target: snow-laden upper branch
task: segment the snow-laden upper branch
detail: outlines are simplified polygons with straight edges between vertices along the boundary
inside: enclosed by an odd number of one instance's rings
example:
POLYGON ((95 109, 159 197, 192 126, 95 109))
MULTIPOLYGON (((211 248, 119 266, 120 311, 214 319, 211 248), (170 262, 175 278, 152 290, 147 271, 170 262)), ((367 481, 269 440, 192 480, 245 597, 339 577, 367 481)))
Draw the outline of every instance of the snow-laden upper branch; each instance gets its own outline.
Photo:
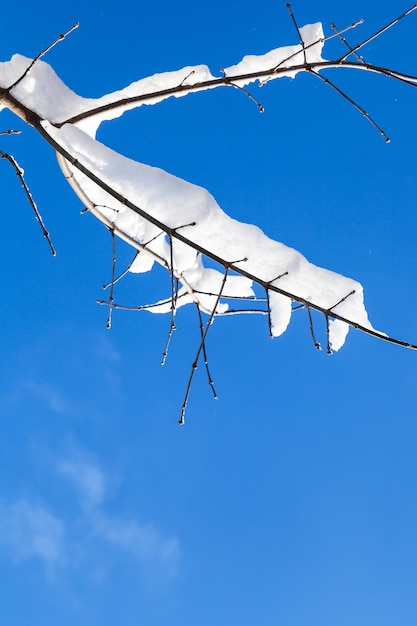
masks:
MULTIPOLYGON (((216 304, 218 294, 223 282, 223 273, 204 267, 201 250, 213 258, 220 259, 227 268, 231 264, 271 290, 269 295, 272 332, 276 337, 286 330, 291 315, 291 298, 275 291, 275 287, 316 308, 340 315, 353 324, 372 330, 364 307, 362 286, 355 281, 310 263, 299 252, 269 238, 258 227, 233 220, 223 211, 209 192, 159 169, 130 160, 99 143, 94 137, 99 124, 143 103, 152 104, 172 95, 180 96, 191 92, 223 85, 202 65, 156 75, 134 82, 130 86, 97 99, 82 98, 69 89, 46 63, 39 60, 9 94, 14 101, 36 114, 42 122, 42 127, 61 154, 59 161, 66 176, 76 192, 97 217, 139 248, 145 247, 130 270, 136 272, 149 271, 156 259, 167 267, 173 262, 172 272, 183 282, 183 297, 178 299, 178 307, 194 299, 202 309, 210 312, 216 304), (88 111, 92 114, 73 124, 64 122, 88 111), (120 200, 121 196, 140 209, 140 215, 120 200), (118 195, 119 200, 97 183, 97 178, 118 195), (186 91, 169 92, 183 85, 192 86, 186 91), (131 101, 140 96, 148 96, 138 101, 131 101), (181 242, 174 236, 181 232, 181 242)), ((280 76, 294 76, 304 63, 308 65, 322 62, 323 31, 319 23, 300 28, 303 44, 276 49, 262 56, 245 56, 241 62, 224 70, 229 83, 242 85, 261 76, 263 80, 280 76), (286 70, 278 75, 274 72, 278 66, 286 70), (249 73, 253 74, 251 78, 237 78, 249 73)), ((30 60, 16 54, 10 62, 0 63, 0 87, 6 89, 19 78, 30 64, 30 60)), ((252 295, 252 281, 246 277, 228 275, 223 294, 245 298, 252 295)), ((349 325, 336 319, 330 323, 329 339, 335 351, 343 345, 349 325)), ((219 303, 216 313, 226 312, 227 304, 219 303)), ((171 309, 167 306, 151 309, 157 313, 171 309)), ((10 106, 6 97, 2 106, 10 106)))
MULTIPOLYGON (((41 118, 58 125, 82 114, 89 113, 78 126, 93 136, 102 122, 117 118, 126 111, 145 104, 155 104, 171 96, 180 97, 196 91, 213 88, 227 84, 217 82, 222 79, 214 77, 206 65, 188 66, 176 71, 160 73, 138 80, 121 90, 114 91, 99 98, 85 98, 72 91, 56 74, 50 65, 39 59, 30 71, 28 75, 11 90, 11 95, 41 118), (181 86, 186 90, 177 89, 181 86)), ((258 79, 256 72, 271 70, 270 79, 284 76, 293 77, 302 69, 290 69, 305 63, 303 47, 300 44, 278 48, 260 56, 245 56, 239 64, 223 69, 224 74, 235 84, 245 85, 258 79), (234 77, 253 72, 253 77, 234 81, 234 77), (279 65, 280 74, 273 72, 279 65), (289 70, 281 72, 285 67, 289 70)), ((320 63, 324 37, 321 23, 316 23, 299 29, 303 39, 308 64, 320 63)), ((9 62, 0 63, 0 88, 6 89, 21 77, 33 60, 16 53, 9 62)), ((269 77, 263 74, 263 80, 269 77)))

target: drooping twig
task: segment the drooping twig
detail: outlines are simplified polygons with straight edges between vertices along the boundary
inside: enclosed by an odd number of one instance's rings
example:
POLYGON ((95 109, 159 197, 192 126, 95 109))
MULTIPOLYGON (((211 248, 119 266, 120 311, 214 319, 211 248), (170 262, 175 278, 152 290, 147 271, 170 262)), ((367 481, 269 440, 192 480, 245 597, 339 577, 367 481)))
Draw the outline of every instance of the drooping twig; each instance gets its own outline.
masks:
POLYGON ((268 283, 266 287, 265 288, 267 305, 268 325, 270 339, 274 337, 272 330, 272 324, 271 311, 270 302, 269 287, 274 281, 278 280, 284 276, 288 275, 289 271, 286 271, 278 276, 268 283))
MULTIPOLYGON (((211 376, 209 368, 205 342, 203 342, 202 351, 203 353, 203 357, 207 375, 208 383, 211 388, 213 393, 214 399, 218 400, 218 397, 214 387, 214 383, 211 376)), ((201 338, 203 338, 204 330, 202 315, 199 306, 196 304, 199 320, 199 326, 200 330, 201 338)))
POLYGON ((313 340, 314 347, 319 350, 321 350, 321 346, 319 342, 317 340, 315 336, 314 328, 313 323, 311 312, 309 306, 306 307, 309 319, 310 332, 313 340))
POLYGON ((240 262, 247 261, 246 258, 234 262, 225 264, 225 271, 221 285, 215 303, 208 320, 195 356, 195 358, 192 364, 191 369, 181 410, 179 422, 180 425, 184 424, 185 419, 185 414, 193 378, 198 365, 198 359, 205 343, 206 338, 211 325, 213 322, 217 307, 220 301, 227 279, 228 274, 231 267, 240 262))
POLYGON ((332 354, 332 350, 330 344, 330 334, 329 319, 329 315, 327 314, 325 314, 326 329, 327 343, 326 350, 328 355, 330 355, 332 354))
POLYGON ((337 86, 329 79, 313 69, 309 69, 308 71, 329 86, 334 90, 346 100, 366 118, 378 131, 385 139, 386 143, 390 143, 390 139, 385 132, 375 121, 367 112, 367 111, 337 86))
POLYGON ((114 290, 115 278, 116 254, 116 245, 114 229, 109 229, 110 231, 112 243, 112 266, 111 273, 110 290, 108 304, 108 314, 106 326, 107 330, 111 328, 112 314, 114 299, 113 294, 114 290))
POLYGON ((56 252, 53 246, 49 233, 46 228, 44 224, 41 216, 32 195, 26 182, 24 178, 23 170, 19 166, 17 162, 13 156, 2 151, 0 151, 0 157, 5 159, 13 166, 14 170, 20 181, 25 193, 29 203, 32 209, 39 224, 43 234, 47 241, 53 256, 56 256, 56 252))
POLYGON ((243 87, 229 80, 227 76, 224 69, 220 69, 220 70, 225 78, 227 84, 237 89, 246 95, 257 107, 259 111, 259 112, 263 113, 264 109, 263 105, 259 102, 257 100, 253 95, 253 94, 243 87))
POLYGON ((170 230, 167 233, 169 243, 170 255, 169 270, 171 281, 171 321, 167 339, 164 350, 162 354, 161 365, 165 364, 168 353, 169 347, 173 333, 176 329, 175 319, 176 309, 176 302, 178 294, 178 279, 175 277, 174 270, 173 237, 172 236, 174 231, 190 226, 195 226, 196 222, 192 222, 170 230))
POLYGON ((173 333, 176 329, 175 318, 175 313, 176 309, 175 302, 175 293, 174 284, 175 278, 174 273, 173 246, 172 233, 168 232, 168 236, 170 251, 170 257, 169 270, 171 282, 171 317, 170 326, 167 339, 164 350, 162 356, 161 365, 164 365, 166 360, 171 339, 173 333))

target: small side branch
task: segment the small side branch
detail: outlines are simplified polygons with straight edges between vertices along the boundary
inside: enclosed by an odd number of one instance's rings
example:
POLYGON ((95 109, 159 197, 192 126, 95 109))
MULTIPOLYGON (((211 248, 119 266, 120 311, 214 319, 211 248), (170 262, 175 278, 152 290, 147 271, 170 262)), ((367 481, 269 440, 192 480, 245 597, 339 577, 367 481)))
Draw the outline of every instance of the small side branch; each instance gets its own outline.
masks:
POLYGON ((227 279, 229 271, 233 265, 247 260, 246 258, 232 263, 225 263, 225 271, 221 285, 215 303, 208 320, 195 356, 191 369, 181 410, 181 416, 180 414, 179 424, 183 425, 185 421, 185 414, 187 406, 193 378, 198 365, 199 356, 204 346, 207 335, 215 316, 217 307, 220 301, 227 279))
POLYGON ((274 337, 272 330, 272 320, 271 313, 270 300, 269 289, 272 283, 287 275, 288 275, 288 271, 286 271, 275 278, 266 285, 265 288, 267 307, 267 316, 269 333, 269 337, 272 338, 274 337))
POLYGON ((109 229, 110 231, 112 243, 112 264, 111 275, 110 290, 108 304, 108 314, 106 326, 107 330, 111 328, 112 317, 112 313, 114 306, 114 296, 113 298, 115 279, 116 253, 116 247, 115 234, 113 229, 109 229))
POLYGON ((347 101, 357 110, 378 130, 379 134, 383 136, 386 142, 386 143, 390 143, 390 139, 385 132, 375 121, 367 112, 366 110, 357 103, 349 96, 337 86, 329 79, 313 69, 309 68, 309 72, 318 78, 333 89, 347 101))
POLYGON ((304 64, 307 65, 306 51, 305 44, 302 38, 301 33, 294 15, 291 8, 291 4, 287 1, 286 6, 286 7, 289 13, 291 19, 297 32, 303 51, 304 60, 304 64))
POLYGON ((8 93, 18 84, 24 79, 33 67, 37 61, 50 51, 54 47, 60 42, 62 41, 75 30, 79 27, 79 23, 75 23, 71 28, 64 33, 60 34, 51 44, 44 49, 35 57, 27 68, 19 78, 17 79, 7 88, 6 93, 8 93))
POLYGON ((325 314, 326 329, 326 333, 327 341, 326 350, 328 355, 332 355, 333 352, 332 351, 330 344, 330 334, 329 319, 329 315, 327 314, 325 314))
POLYGON ((350 52, 350 54, 353 54, 358 61, 362 63, 365 63, 364 58, 360 55, 350 46, 345 37, 343 37, 342 33, 337 29, 336 25, 332 22, 331 22, 330 26, 340 40, 350 52))
POLYGON ((307 311, 309 320, 310 331, 314 346, 316 349, 321 350, 321 346, 319 342, 317 340, 315 336, 314 328, 313 323, 310 307, 306 306, 307 311))
MULTIPOLYGON (((214 383, 211 376, 209 368, 205 342, 203 342, 202 350, 205 367, 209 386, 211 387, 213 393, 214 399, 218 400, 218 397, 214 387, 214 383)), ((199 324, 201 339, 203 338, 204 328, 201 311, 197 303, 194 303, 197 309, 199 320, 199 324)))
POLYGON ((6 159, 12 166, 21 183, 29 203, 32 209, 39 224, 43 234, 47 241, 52 255, 56 257, 56 252, 52 243, 49 233, 46 228, 44 224, 41 216, 32 195, 26 182, 24 178, 23 171, 19 166, 14 157, 0 150, 0 158, 6 159))
POLYGON ((335 308, 343 302, 347 300, 350 296, 356 293, 356 292, 357 291, 353 290, 350 292, 338 301, 338 302, 328 309, 328 311, 329 313, 335 309, 335 308))
POLYGON ((364 40, 351 49, 344 56, 340 57, 339 62, 342 62, 353 53, 360 49, 378 37, 399 22, 404 18, 417 9, 417 4, 414 5, 386 25, 364 40))

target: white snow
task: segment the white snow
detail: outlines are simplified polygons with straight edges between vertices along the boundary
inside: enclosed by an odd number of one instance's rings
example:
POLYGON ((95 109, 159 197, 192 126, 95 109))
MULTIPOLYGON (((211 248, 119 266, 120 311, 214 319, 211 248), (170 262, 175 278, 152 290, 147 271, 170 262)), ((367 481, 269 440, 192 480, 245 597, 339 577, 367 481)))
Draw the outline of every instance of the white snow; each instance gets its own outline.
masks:
POLYGON ((303 65, 306 61, 310 64, 319 63, 323 61, 321 54, 324 43, 324 35, 321 23, 316 23, 300 28, 300 33, 304 46, 300 44, 296 45, 277 48, 263 55, 247 55, 239 63, 224 69, 225 74, 229 77, 238 76, 244 74, 254 74, 251 78, 241 79, 233 82, 241 86, 244 86, 258 79, 263 82, 274 78, 289 77, 294 78, 299 71, 304 71, 300 69, 295 70, 290 68, 303 65), (261 74, 257 76, 257 72, 267 72, 275 68, 279 68, 280 73, 271 73, 266 76, 261 74), (288 71, 281 72, 281 70, 288 68, 288 71))

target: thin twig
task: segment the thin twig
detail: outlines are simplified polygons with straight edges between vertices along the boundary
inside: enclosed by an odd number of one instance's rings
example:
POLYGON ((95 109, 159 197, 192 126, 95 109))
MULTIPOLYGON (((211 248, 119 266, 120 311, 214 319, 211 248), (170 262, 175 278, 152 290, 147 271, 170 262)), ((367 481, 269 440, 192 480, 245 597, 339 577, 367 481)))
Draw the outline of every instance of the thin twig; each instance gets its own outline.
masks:
MULTIPOLYGON (((174 292, 174 274, 173 251, 173 246, 172 233, 168 233, 168 236, 170 248, 170 259, 169 270, 171 282, 171 319, 170 326, 167 339, 164 350, 162 354, 161 365, 164 365, 168 354, 169 347, 173 332, 176 330, 175 318, 176 306, 176 300, 174 292)), ((177 286, 178 289, 178 283, 177 286)))
POLYGON ((307 65, 306 51, 305 44, 302 38, 301 33, 294 15, 291 8, 291 4, 287 1, 286 6, 286 7, 289 13, 291 19, 294 25, 296 30, 303 50, 304 62, 307 65))
MULTIPOLYGON (((214 387, 214 383, 211 376, 209 368, 205 342, 203 342, 203 347, 202 347, 204 363, 205 365, 207 375, 208 383, 212 390, 213 396, 217 401, 218 397, 214 387)), ((199 320, 199 325, 201 338, 203 338, 204 330, 202 315, 199 307, 197 303, 194 303, 197 309, 199 320)))
POLYGON ((338 36, 340 40, 350 52, 350 53, 354 55, 357 60, 362 63, 365 63, 364 58, 358 54, 357 53, 350 45, 337 28, 335 24, 332 21, 330 25, 333 30, 334 30, 336 35, 338 36))
POLYGON ((80 23, 75 23, 69 30, 64 33, 60 34, 52 43, 43 50, 34 58, 26 69, 21 76, 17 79, 7 88, 6 92, 10 92, 17 84, 23 80, 30 71, 37 61, 50 51, 53 47, 63 40, 76 29, 77 29, 80 23))
POLYGON ((23 171, 19 166, 17 162, 14 157, 0 150, 0 157, 5 159, 13 166, 14 170, 20 181, 30 205, 41 228, 43 234, 47 241, 53 256, 56 256, 56 252, 53 246, 49 233, 46 228, 44 224, 41 216, 32 195, 26 182, 24 178, 23 171))
POLYGON ((287 271, 282 273, 275 278, 269 282, 265 288, 267 304, 268 322, 269 334, 270 338, 274 337, 272 330, 272 320, 271 313, 270 300, 269 289, 270 285, 281 278, 285 276, 290 272, 287 271))
POLYGON ((346 295, 338 301, 338 302, 328 309, 329 313, 330 312, 339 305, 347 299, 352 295, 356 293, 356 292, 354 289, 346 295))
POLYGON ((319 350, 321 350, 321 346, 319 342, 317 340, 315 336, 313 322, 310 307, 306 307, 309 319, 310 332, 313 340, 314 347, 318 349, 319 350))
MULTIPOLYGON (((154 309, 165 306, 171 302, 171 298, 155 303, 143 305, 135 306, 121 305, 113 301, 112 308, 117 309, 128 311, 133 311, 137 312, 138 311, 154 309)), ((96 299, 96 304, 108 306, 108 300, 104 300, 96 299)), ((177 296, 177 300, 186 297, 189 293, 183 293, 177 296)))
POLYGON ((124 271, 116 277, 110 282, 106 284, 102 285, 102 289, 105 290, 109 288, 110 286, 115 284, 125 277, 128 273, 133 264, 140 252, 138 251, 137 250, 132 260, 124 271))
MULTIPOLYGON (((237 89, 246 95, 257 107, 259 111, 259 112, 263 113, 264 112, 264 108, 262 104, 256 100, 256 99, 253 95, 253 94, 243 87, 229 80, 226 80, 226 84, 227 84, 237 89)), ((222 72, 224 77, 227 79, 229 77, 227 77, 224 69, 219 70, 222 72)))
POLYGON ((112 314, 114 299, 113 294, 114 290, 115 278, 116 254, 116 246, 114 229, 109 229, 110 231, 112 243, 112 266, 111 275, 110 290, 108 304, 108 314, 106 326, 107 330, 111 328, 112 314))
POLYGON ((332 354, 332 350, 330 344, 330 332, 329 321, 329 317, 326 313, 325 317, 326 327, 327 344, 326 349, 328 355, 330 355, 332 354))
POLYGON ((229 271, 233 265, 239 262, 246 261, 248 260, 246 258, 232 263, 226 263, 224 276, 215 303, 208 320, 194 359, 191 368, 190 376, 189 377, 183 402, 179 422, 180 425, 184 424, 185 420, 185 414, 193 378, 198 365, 198 359, 205 343, 206 338, 211 325, 213 323, 217 307, 220 301, 227 279, 229 271))
POLYGON ((355 46, 339 59, 339 62, 342 62, 354 52, 360 49, 364 46, 372 41, 385 32, 415 10, 417 7, 417 3, 396 18, 370 36, 355 46))
POLYGON ((367 112, 367 111, 337 86, 329 79, 318 72, 311 68, 308 71, 334 90, 352 105, 356 109, 378 130, 379 134, 383 136, 386 142, 386 143, 390 143, 390 139, 385 132, 375 121, 367 112))

